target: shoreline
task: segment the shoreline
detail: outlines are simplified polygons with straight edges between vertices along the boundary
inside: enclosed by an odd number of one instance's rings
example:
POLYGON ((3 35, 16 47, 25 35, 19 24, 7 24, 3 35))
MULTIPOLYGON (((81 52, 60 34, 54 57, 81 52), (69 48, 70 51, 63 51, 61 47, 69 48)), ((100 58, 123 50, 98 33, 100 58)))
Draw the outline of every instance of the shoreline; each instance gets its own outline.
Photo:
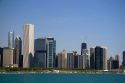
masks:
POLYGON ((47 69, 43 68, 34 68, 36 67, 32 68, 22 68, 12 67, 14 68, 8 67, 9 68, 5 67, 1 67, 0 70, 0 74, 125 74, 125 69, 121 69, 109 70, 100 70, 86 69, 69 69, 55 68, 45 68, 47 69))
POLYGON ((44 72, 30 71, 8 71, 6 72, 0 72, 0 74, 125 74, 125 72, 80 72, 66 71, 58 71, 60 72, 56 71, 52 71, 44 72))

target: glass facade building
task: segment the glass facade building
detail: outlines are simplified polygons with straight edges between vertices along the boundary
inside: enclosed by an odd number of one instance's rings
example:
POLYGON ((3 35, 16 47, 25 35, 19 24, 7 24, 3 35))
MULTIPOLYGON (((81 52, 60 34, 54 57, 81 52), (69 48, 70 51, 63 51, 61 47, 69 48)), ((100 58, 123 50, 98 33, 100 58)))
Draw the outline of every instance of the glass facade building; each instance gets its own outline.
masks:
POLYGON ((14 48, 14 32, 8 32, 8 47, 10 48, 14 48))
POLYGON ((54 68, 55 67, 56 55, 56 40, 55 42, 54 38, 47 38, 47 68, 54 68))
POLYGON ((95 69, 99 70, 103 69, 103 48, 99 47, 96 47, 95 50, 95 69))
POLYGON ((125 50, 123 53, 123 63, 122 63, 125 70, 125 50))
POLYGON ((34 50, 35 48, 35 54, 34 58, 35 64, 34 65, 35 67, 39 67, 46 68, 46 65, 47 61, 46 63, 47 51, 47 39, 45 38, 37 38, 39 39, 35 39, 35 45, 34 50))
POLYGON ((106 70, 107 68, 107 48, 98 46, 95 48, 95 69, 98 70, 106 70))
POLYGON ((18 64, 19 67, 22 67, 22 58, 21 60, 22 56, 21 53, 22 55, 22 41, 20 36, 17 36, 15 39, 15 53, 14 60, 14 64, 18 64))
POLYGON ((83 55, 83 50, 86 49, 87 49, 87 43, 82 43, 81 46, 81 55, 83 55))
POLYGON ((84 69, 88 69, 89 67, 89 53, 87 47, 87 43, 82 43, 81 46, 81 56, 83 56, 82 60, 83 58, 83 64, 82 62, 83 68, 84 69))
POLYGON ((95 69, 95 48, 90 48, 90 69, 95 69))

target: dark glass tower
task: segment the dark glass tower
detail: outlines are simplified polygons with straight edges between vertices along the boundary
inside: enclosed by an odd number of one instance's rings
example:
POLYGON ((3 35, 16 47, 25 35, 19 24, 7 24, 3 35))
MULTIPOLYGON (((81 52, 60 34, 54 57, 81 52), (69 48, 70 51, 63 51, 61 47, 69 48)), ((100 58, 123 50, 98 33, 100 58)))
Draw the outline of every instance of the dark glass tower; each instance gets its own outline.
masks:
POLYGON ((17 36, 15 39, 15 51, 14 60, 14 64, 18 64, 19 67, 22 67, 23 61, 21 58, 22 58, 22 54, 21 56, 22 52, 22 41, 20 36, 17 36))
POLYGON ((98 70, 102 70, 103 68, 103 48, 102 48, 98 46, 95 48, 95 69, 98 70))
POLYGON ((86 49, 87 49, 87 43, 82 43, 81 46, 81 56, 83 54, 83 50, 86 49))
POLYGON ((119 69, 119 61, 117 60, 112 60, 111 63, 111 69, 119 69))
POLYGON ((89 67, 89 56, 87 47, 87 43, 82 43, 81 46, 81 54, 83 57, 83 69, 88 69, 89 67))
POLYGON ((95 69, 95 48, 90 48, 90 69, 95 69))
POLYGON ((3 61, 3 48, 0 47, 0 67, 2 67, 3 61))
POLYGON ((46 61, 47 53, 47 39, 45 38, 37 38, 39 39, 35 39, 35 55, 34 59, 35 63, 34 66, 37 67, 41 67, 46 68, 46 65, 47 61, 46 63, 47 59, 46 61))
POLYGON ((125 70, 125 51, 123 51, 123 66, 125 70))

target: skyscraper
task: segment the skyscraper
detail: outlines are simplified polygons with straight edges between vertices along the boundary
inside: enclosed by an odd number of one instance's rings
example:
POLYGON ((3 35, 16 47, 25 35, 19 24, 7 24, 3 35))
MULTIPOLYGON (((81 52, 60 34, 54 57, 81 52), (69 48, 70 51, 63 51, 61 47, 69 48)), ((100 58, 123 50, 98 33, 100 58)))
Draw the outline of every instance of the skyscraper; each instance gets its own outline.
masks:
POLYGON ((77 55, 77 51, 73 51, 73 53, 67 53, 67 68, 70 69, 85 69, 85 64, 83 64, 85 60, 84 61, 85 58, 84 57, 86 56, 82 56, 78 54, 77 55))
POLYGON ((100 70, 106 70, 107 68, 107 57, 106 59, 107 55, 107 49, 104 47, 97 46, 95 49, 95 69, 100 70))
POLYGON ((0 47, 0 67, 2 67, 3 61, 3 48, 0 47))
POLYGON ((46 68, 46 66, 47 62, 46 64, 47 59, 46 61, 47 55, 47 39, 45 38, 37 38, 39 39, 35 39, 35 46, 34 50, 35 48, 35 53, 34 57, 35 65, 33 66, 37 67, 41 67, 46 68))
POLYGON ((79 54, 78 56, 77 51, 73 51, 73 60, 74 58, 73 62, 74 64, 73 68, 78 69, 79 67, 79 54))
POLYGON ((108 52, 107 54, 107 48, 105 47, 103 47, 103 70, 107 70, 107 56, 108 52))
POLYGON ((115 60, 118 60, 119 62, 119 55, 117 55, 119 54, 115 55, 115 60))
POLYGON ((95 69, 100 70, 104 69, 103 68, 103 48, 102 48, 98 46, 95 48, 95 69))
POLYGON ((26 24, 24 27, 24 44, 23 48, 24 46, 23 53, 23 66, 24 68, 28 67, 32 67, 33 65, 34 49, 34 25, 32 24, 26 24))
POLYGON ((67 68, 69 69, 73 69, 74 67, 74 57, 73 53, 67 53, 67 68))
POLYGON ((21 56, 22 50, 22 41, 20 36, 17 36, 15 39, 15 53, 14 60, 14 64, 17 64, 20 68, 22 64, 23 64, 21 59, 22 55, 21 56))
POLYGON ((125 51, 123 51, 123 60, 122 64, 124 69, 125 69, 125 51))
MULTIPOLYGON (((108 59, 107 62, 107 70, 111 70, 111 67, 112 63, 111 65, 112 60, 110 59, 108 59)), ((110 56, 110 58, 111 58, 111 57, 110 56)))
POLYGON ((85 60, 84 61, 85 57, 86 56, 77 55, 78 57, 78 64, 79 64, 78 68, 81 69, 85 69, 85 64, 83 64, 85 60))
POLYGON ((95 69, 95 48, 93 47, 94 48, 90 48, 90 69, 95 69))
POLYGON ((81 46, 81 55, 83 55, 83 50, 86 49, 87 49, 87 43, 82 43, 81 46))
POLYGON ((116 57, 112 58, 111 63, 111 69, 119 69, 119 55, 115 55, 115 56, 116 57))
POLYGON ((56 55, 56 40, 55 42, 54 38, 48 37, 47 40, 47 68, 54 68, 55 67, 56 55))
POLYGON ((83 69, 88 69, 89 67, 89 53, 87 47, 87 43, 82 43, 81 46, 81 54, 83 57, 83 69))
POLYGON ((14 32, 8 32, 8 47, 10 48, 14 48, 14 32))

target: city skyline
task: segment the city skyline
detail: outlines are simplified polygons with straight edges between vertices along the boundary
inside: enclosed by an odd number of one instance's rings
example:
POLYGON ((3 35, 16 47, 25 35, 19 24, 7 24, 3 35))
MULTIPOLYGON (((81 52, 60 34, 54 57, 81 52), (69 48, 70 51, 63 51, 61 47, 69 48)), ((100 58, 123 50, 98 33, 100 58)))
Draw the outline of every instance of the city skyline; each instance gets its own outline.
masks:
POLYGON ((107 57, 107 51, 108 51, 107 47, 102 46, 98 46, 90 48, 90 50, 86 47, 88 47, 86 42, 82 42, 81 45, 81 55, 78 54, 77 51, 67 52, 65 50, 56 55, 56 41, 54 38, 50 37, 40 38, 34 39, 34 25, 32 24, 25 24, 24 26, 24 30, 23 35, 24 33, 23 42, 24 45, 22 49, 22 41, 19 35, 15 39, 15 43, 14 40, 14 32, 8 32, 8 47, 0 48, 1 52, 0 53, 0 63, 4 64, 0 67, 17 67, 21 68, 23 64, 23 68, 41 67, 46 68, 61 68, 76 69, 91 69, 102 70, 106 70, 119 69, 124 68, 124 50, 123 53, 123 59, 122 64, 119 59, 120 56, 117 53, 114 58, 113 56, 107 57), (21 51, 23 48, 23 54, 22 56, 21 51), (13 38, 13 42, 12 40, 13 38), (66 66, 67 63, 67 67, 66 66), (13 44, 10 44, 11 43, 13 44))
POLYGON ((57 2, 49 1, 51 2, 41 1, 37 0, 37 1, 30 0, 24 1, 23 0, 19 2, 15 0, 11 2, 1 0, 0 3, 0 9, 1 13, 0 18, 3 19, 0 23, 0 26, 2 30, 0 32, 0 46, 4 47, 7 46, 7 32, 13 31, 15 36, 16 35, 20 34, 22 39, 23 39, 23 25, 29 23, 31 23, 35 25, 35 39, 39 38, 40 37, 50 36, 54 37, 57 41, 57 53, 61 51, 62 49, 66 49, 67 51, 71 51, 76 50, 80 55, 80 46, 81 42, 87 41, 88 47, 88 48, 98 46, 104 46, 108 47, 108 54, 109 56, 119 54, 121 55, 125 48, 124 49, 125 45, 124 43, 125 41, 124 37, 125 25, 125 9, 124 11, 125 6, 124 5, 125 1, 122 0, 118 1, 114 0, 108 1, 109 0, 103 1, 93 1, 89 0, 92 2, 86 1, 64 1, 62 2, 54 0, 57 2), (31 10, 29 11, 27 13, 27 10, 31 10))

